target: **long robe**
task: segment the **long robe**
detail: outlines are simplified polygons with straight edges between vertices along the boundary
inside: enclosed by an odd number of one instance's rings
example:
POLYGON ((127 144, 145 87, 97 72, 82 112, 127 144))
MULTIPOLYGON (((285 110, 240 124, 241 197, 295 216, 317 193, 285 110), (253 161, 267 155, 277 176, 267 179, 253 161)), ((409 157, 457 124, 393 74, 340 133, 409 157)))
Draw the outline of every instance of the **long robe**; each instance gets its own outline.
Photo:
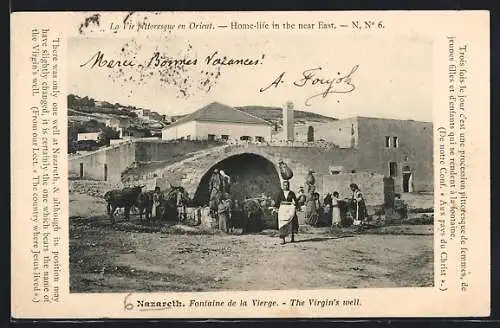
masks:
POLYGON ((222 196, 224 185, 223 177, 219 174, 214 173, 211 177, 209 183, 210 206, 211 211, 212 215, 216 214, 218 209, 218 205, 220 202, 222 198, 222 196))
POLYGON ((229 232, 229 224, 231 213, 231 202, 228 200, 223 200, 219 203, 218 208, 218 226, 220 230, 225 232, 229 232))
POLYGON ((164 199, 164 194, 160 191, 161 192, 156 192, 156 190, 153 194, 153 204, 151 214, 152 217, 155 218, 159 215, 161 211, 160 207, 164 199))
POLYGON ((223 193, 225 194, 229 194, 230 192, 231 180, 229 176, 225 175, 226 176, 222 176, 223 184, 223 193))
POLYGON ((310 194, 307 194, 306 204, 306 210, 305 214, 306 222, 310 225, 314 226, 318 225, 319 219, 319 214, 318 212, 319 210, 318 206, 317 201, 312 193, 308 193, 310 194))
POLYGON ((332 198, 331 212, 332 222, 331 224, 332 228, 340 226, 341 222, 340 210, 339 205, 339 199, 335 197, 332 198))
MULTIPOLYGON (((284 238, 291 233, 298 233, 299 224, 297 215, 295 210, 293 211, 293 215, 290 219, 286 218, 280 218, 280 209, 282 204, 287 206, 292 205, 296 208, 297 204, 297 199, 295 194, 293 191, 289 191, 287 196, 285 196, 285 193, 282 189, 277 196, 275 202, 275 207, 278 208, 278 220, 283 219, 288 219, 286 223, 284 224, 279 223, 280 238, 284 238)), ((282 208, 281 211, 281 215, 286 215, 282 208)))
POLYGON ((355 215, 354 214, 354 219, 356 223, 357 224, 366 219, 367 215, 367 211, 365 202, 362 194, 360 190, 354 190, 352 196, 352 200, 355 207, 354 211, 355 215))

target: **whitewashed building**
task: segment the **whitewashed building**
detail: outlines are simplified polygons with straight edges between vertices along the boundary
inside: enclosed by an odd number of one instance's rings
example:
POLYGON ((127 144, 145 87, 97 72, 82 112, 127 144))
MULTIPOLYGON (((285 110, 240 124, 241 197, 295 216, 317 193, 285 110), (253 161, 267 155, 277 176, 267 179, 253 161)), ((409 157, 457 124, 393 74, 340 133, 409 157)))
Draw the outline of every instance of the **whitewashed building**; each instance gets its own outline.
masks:
POLYGON ((98 140, 101 133, 102 132, 87 132, 85 133, 78 133, 77 137, 77 141, 91 140, 96 141, 98 140))
POLYGON ((137 117, 138 117, 142 119, 149 119, 149 115, 151 114, 151 110, 147 109, 135 109, 131 111, 137 115, 137 117))
POLYGON ((253 141, 262 142, 271 140, 271 136, 273 125, 269 122, 263 119, 226 105, 214 102, 182 118, 162 129, 162 140, 198 140, 253 141))

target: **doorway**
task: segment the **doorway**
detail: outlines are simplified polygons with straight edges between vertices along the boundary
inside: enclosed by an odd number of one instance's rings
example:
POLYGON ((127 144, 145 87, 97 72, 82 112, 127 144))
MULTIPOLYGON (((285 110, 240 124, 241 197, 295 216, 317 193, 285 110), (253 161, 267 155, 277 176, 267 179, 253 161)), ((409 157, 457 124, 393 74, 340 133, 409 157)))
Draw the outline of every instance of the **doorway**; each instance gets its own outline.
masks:
POLYGON ((80 178, 82 179, 84 175, 84 165, 81 161, 80 166, 80 178))
POLYGON ((390 177, 395 178, 397 175, 397 163, 395 162, 389 162, 389 175, 390 177))
POLYGON ((414 192, 413 191, 413 174, 409 166, 404 166, 402 172, 402 182, 403 192, 408 193, 414 192))
POLYGON ((108 173, 108 169, 107 164, 104 164, 104 181, 107 181, 108 173))

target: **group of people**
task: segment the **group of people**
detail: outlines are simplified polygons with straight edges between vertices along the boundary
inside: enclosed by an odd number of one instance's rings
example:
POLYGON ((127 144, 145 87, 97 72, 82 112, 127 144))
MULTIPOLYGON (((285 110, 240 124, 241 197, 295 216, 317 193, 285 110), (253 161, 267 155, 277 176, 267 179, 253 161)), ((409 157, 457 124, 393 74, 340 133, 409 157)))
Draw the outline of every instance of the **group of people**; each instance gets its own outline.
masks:
MULTIPOLYGON (((295 234, 298 233, 299 223, 297 215, 297 211, 305 210, 306 223, 314 226, 319 224, 321 214, 326 214, 331 220, 331 225, 332 229, 338 228, 341 224, 342 215, 340 205, 341 201, 339 193, 335 190, 332 194, 328 194, 325 198, 322 206, 320 202, 320 195, 316 192, 305 193, 302 187, 299 188, 298 195, 291 191, 289 181, 285 180, 282 184, 282 189, 275 201, 275 210, 278 214, 278 226, 280 233, 280 237, 282 240, 282 244, 286 244, 286 237, 291 235, 291 243, 295 242, 295 234)), ((349 206, 349 210, 353 219, 353 225, 361 225, 367 218, 367 213, 365 201, 360 189, 357 184, 350 183, 351 196, 348 200, 349 206)))
MULTIPOLYGON (((311 188, 306 192, 302 186, 296 194, 290 190, 290 183, 287 179, 282 182, 282 189, 274 199, 272 206, 273 211, 278 217, 279 236, 282 240, 282 244, 286 244, 286 237, 291 235, 290 242, 295 242, 295 236, 298 232, 299 226, 297 211, 304 211, 307 225, 318 226, 325 221, 333 228, 340 227, 347 210, 351 215, 354 225, 360 225, 367 219, 367 212, 364 198, 358 185, 354 183, 349 184, 351 195, 342 200, 338 191, 327 194, 321 203, 320 194, 311 188), (347 204, 347 208, 340 205, 347 204)), ((219 230, 227 232, 231 229, 231 218, 235 215, 234 211, 242 206, 233 201, 230 193, 231 179, 224 171, 216 168, 213 172, 208 185, 210 216, 216 219, 219 230)))

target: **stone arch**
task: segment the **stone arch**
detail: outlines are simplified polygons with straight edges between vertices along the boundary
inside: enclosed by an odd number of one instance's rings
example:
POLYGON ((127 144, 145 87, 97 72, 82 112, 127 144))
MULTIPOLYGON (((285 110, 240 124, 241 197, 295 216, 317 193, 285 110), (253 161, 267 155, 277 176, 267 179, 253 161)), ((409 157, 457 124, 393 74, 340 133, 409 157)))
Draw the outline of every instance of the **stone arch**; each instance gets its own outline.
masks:
POLYGON ((274 197, 276 193, 280 191, 280 177, 277 165, 277 161, 263 154, 255 152, 241 152, 231 154, 219 160, 207 169, 203 171, 193 196, 194 203, 197 205, 206 205, 209 199, 208 186, 213 171, 216 167, 223 170, 232 178, 231 189, 231 194, 234 199, 242 200, 246 197, 255 197, 259 196, 263 193, 268 196, 274 197))

